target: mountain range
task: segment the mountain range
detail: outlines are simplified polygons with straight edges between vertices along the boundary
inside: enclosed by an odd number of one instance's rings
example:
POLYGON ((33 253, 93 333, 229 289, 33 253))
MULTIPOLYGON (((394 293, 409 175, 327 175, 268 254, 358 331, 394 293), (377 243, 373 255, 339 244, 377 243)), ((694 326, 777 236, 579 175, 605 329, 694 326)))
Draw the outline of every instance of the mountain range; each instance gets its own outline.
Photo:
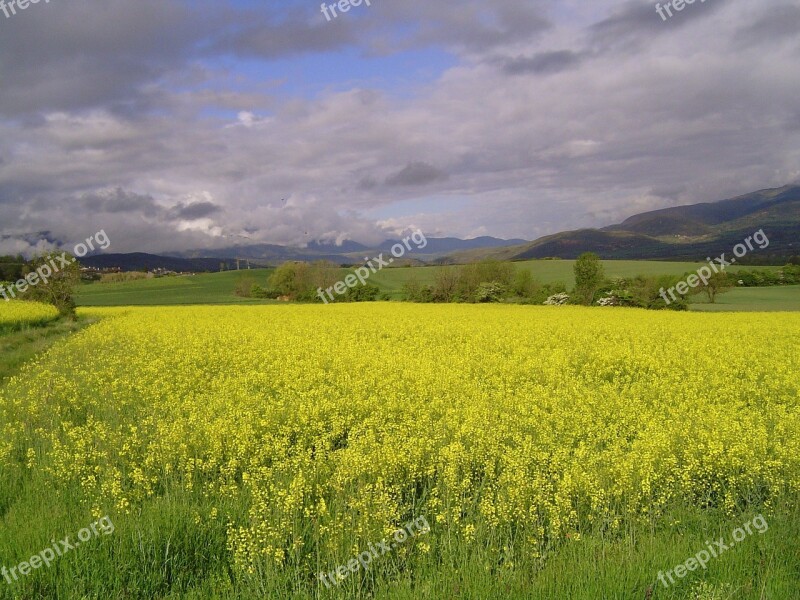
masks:
MULTIPOLYGON (((751 253, 744 262, 781 263, 790 257, 800 255, 800 184, 780 188, 764 190, 717 202, 680 206, 651 211, 631 216, 621 223, 598 229, 585 229, 563 232, 543 237, 531 242, 519 239, 505 240, 487 236, 466 240, 455 238, 427 238, 427 247, 409 253, 406 263, 415 264, 445 264, 470 262, 487 258, 502 260, 518 260, 552 258, 572 259, 589 250, 606 259, 625 259, 703 261, 727 251, 762 228, 771 242, 767 248, 751 253)), ((304 248, 265 244, 239 245, 209 251, 201 249, 157 255, 140 253, 126 254, 101 254, 81 259, 89 267, 116 267, 129 270, 161 268, 178 271, 217 271, 223 263, 227 269, 236 268, 237 259, 249 260, 251 266, 273 266, 289 260, 307 261, 328 260, 343 265, 358 263, 381 252, 388 253, 397 240, 387 240, 374 247, 348 240, 339 245, 314 241, 304 248)))
POLYGON ((783 262, 787 257, 800 255, 800 186, 794 185, 775 189, 764 190, 717 202, 680 206, 651 211, 632 216, 619 224, 597 229, 585 229, 554 234, 521 245, 492 250, 457 252, 448 258, 457 263, 489 258, 501 260, 517 260, 551 258, 574 259, 582 253, 590 251, 605 259, 625 259, 703 261, 708 257, 717 257, 723 252, 730 252, 733 247, 762 228, 770 242, 769 247, 750 254, 744 262, 783 262))
MULTIPOLYGON (((400 240, 387 240, 373 247, 348 240, 340 244, 312 242, 304 248, 266 244, 239 245, 217 249, 212 251, 199 249, 180 252, 172 252, 161 255, 142 253, 116 254, 98 254, 81 259, 84 265, 97 268, 120 268, 125 271, 163 269, 182 272, 219 271, 222 264, 227 269, 245 268, 249 264, 252 268, 275 266, 287 261, 307 261, 326 260, 342 265, 361 264, 365 258, 371 258, 381 253, 389 254, 390 248, 400 240)), ((455 252, 474 250, 489 250, 528 243, 521 239, 506 240, 486 236, 466 240, 455 238, 428 238, 425 248, 417 249, 411 241, 412 249, 399 264, 424 264, 437 261, 455 252)))

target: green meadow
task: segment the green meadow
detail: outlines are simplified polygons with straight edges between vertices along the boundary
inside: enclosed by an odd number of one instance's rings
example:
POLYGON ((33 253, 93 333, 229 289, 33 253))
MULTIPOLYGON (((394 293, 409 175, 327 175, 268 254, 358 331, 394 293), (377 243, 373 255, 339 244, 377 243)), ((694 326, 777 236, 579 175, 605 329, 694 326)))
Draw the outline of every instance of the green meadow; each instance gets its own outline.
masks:
MULTIPOLYGON (((234 291, 237 281, 245 277, 251 278, 264 287, 273 269, 254 269, 247 270, 139 280, 121 283, 94 283, 81 286, 78 295, 78 305, 87 307, 95 306, 191 305, 196 304, 270 304, 276 301, 236 297, 234 291)), ((715 305, 706 304, 698 295, 692 308, 699 310, 767 310, 800 310, 800 290, 795 286, 782 287, 737 289, 721 296, 715 305)), ((458 268, 451 266, 387 268, 373 275, 369 281, 395 301, 403 297, 403 286, 412 280, 424 285, 433 284, 440 270, 458 268)), ((695 272, 703 263, 646 261, 621 261, 603 261, 606 275, 611 278, 626 278, 642 275, 652 276, 673 275, 695 272)), ((569 288, 574 287, 573 260, 534 260, 513 263, 517 269, 530 271, 537 280, 543 283, 563 283, 569 288)), ((349 273, 349 269, 342 269, 342 277, 349 273)), ((740 267, 730 267, 734 274, 740 267)), ((775 270, 779 267, 759 267, 775 270)))

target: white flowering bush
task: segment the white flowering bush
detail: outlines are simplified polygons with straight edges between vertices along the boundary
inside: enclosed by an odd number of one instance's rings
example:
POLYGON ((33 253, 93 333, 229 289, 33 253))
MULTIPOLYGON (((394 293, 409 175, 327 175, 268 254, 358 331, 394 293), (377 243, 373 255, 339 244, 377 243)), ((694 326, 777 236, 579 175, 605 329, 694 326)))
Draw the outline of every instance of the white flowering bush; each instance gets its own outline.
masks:
POLYGON ((552 306, 560 306, 565 305, 569 303, 570 297, 567 293, 561 293, 550 296, 547 300, 542 304, 552 306))

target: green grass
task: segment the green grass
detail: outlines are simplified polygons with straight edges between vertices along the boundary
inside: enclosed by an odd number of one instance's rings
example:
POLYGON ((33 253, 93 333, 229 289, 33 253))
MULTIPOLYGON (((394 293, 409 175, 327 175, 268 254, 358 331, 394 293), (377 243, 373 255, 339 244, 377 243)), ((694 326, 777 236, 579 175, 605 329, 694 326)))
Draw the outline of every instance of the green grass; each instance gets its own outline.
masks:
MULTIPOLYGON (((734 516, 698 509, 687 503, 655 522, 632 525, 615 535, 587 531, 579 540, 559 544, 539 559, 529 556, 500 557, 477 544, 469 546, 436 538, 436 528, 409 541, 429 542, 443 550, 438 554, 429 554, 411 564, 396 564, 393 553, 377 558, 369 571, 359 571, 331 590, 314 580, 313 574, 271 569, 248 576, 230 571, 224 523, 194 521, 198 499, 178 490, 166 497, 155 499, 131 515, 112 514, 113 533, 96 537, 62 557, 49 568, 41 568, 9 585, 0 579, 0 600, 37 600, 41 598, 148 600, 152 598, 201 600, 214 599, 323 599, 430 600, 472 598, 486 600, 567 598, 571 600, 786 600, 797 597, 800 563, 796 542, 800 537, 800 508, 797 503, 786 504, 764 515, 769 527, 762 533, 756 531, 718 557, 710 559, 706 570, 697 569, 665 588, 657 577, 705 549, 709 540, 730 540, 733 531, 763 511, 753 508, 734 516)), ((67 490, 54 492, 39 478, 0 482, 0 492, 15 499, 1 508, 0 565, 14 566, 68 535, 74 542, 77 531, 96 520, 67 490)))
POLYGON ((697 302, 691 305, 691 310, 715 312, 728 311, 800 311, 800 286, 773 286, 775 287, 736 288, 718 296, 714 304, 708 303, 704 296, 696 296, 697 302))
MULTIPOLYGON (((195 304, 267 304, 274 301, 239 298, 233 294, 237 280, 242 277, 252 277, 264 288, 273 269, 254 269, 247 271, 232 271, 191 276, 159 278, 111 284, 96 283, 80 287, 77 304, 84 306, 186 305, 195 304)), ((439 270, 458 268, 453 266, 386 268, 371 276, 369 282, 394 299, 401 299, 404 284, 414 279, 425 285, 432 285, 439 270)), ((638 276, 680 275, 696 271, 701 263, 648 261, 602 261, 608 278, 638 276)), ((574 287, 573 260, 533 260, 513 263, 516 269, 527 269, 542 283, 563 282, 569 288, 574 287)), ((342 278, 353 270, 342 269, 342 278)), ((733 267, 730 271, 735 272, 739 267, 733 267)))
POLYGON ((59 339, 65 338, 96 320, 84 317, 75 322, 61 319, 44 325, 30 326, 20 330, 0 335, 0 384, 9 377, 15 374, 24 363, 44 351, 59 339))
MULTIPOLYGON (((635 261, 602 261, 606 275, 610 278, 621 278, 639 275, 657 276, 662 275, 676 275, 696 271, 700 264, 681 262, 635 261)), ((437 273, 443 269, 450 269, 458 267, 437 267, 398 268, 386 269, 373 276, 370 281, 385 291, 399 298, 404 283, 416 279, 420 284, 433 285, 437 273)), ((530 271, 535 279, 543 283, 563 283, 569 288, 574 287, 574 260, 533 260, 513 263, 516 269, 530 271)))
POLYGON ((234 293, 237 281, 244 277, 251 277, 264 287, 272 269, 254 269, 250 270, 202 274, 191 276, 167 277, 138 280, 120 283, 94 283, 80 286, 77 296, 78 306, 117 306, 162 305, 218 304, 261 304, 270 302, 237 297, 234 293))

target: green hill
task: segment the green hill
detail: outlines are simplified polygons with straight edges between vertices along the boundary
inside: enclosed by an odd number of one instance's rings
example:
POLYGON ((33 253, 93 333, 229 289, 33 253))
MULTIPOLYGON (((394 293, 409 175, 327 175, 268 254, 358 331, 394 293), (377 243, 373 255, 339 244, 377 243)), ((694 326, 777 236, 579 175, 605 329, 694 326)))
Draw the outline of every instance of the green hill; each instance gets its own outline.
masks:
POLYGON ((559 233, 541 238, 530 243, 499 249, 479 249, 451 254, 449 258, 454 262, 469 262, 486 258, 502 260, 521 260, 552 257, 575 258, 584 252, 595 252, 605 259, 620 259, 701 261, 708 256, 715 257, 730 250, 756 231, 763 229, 771 242, 768 248, 750 253, 744 261, 759 264, 784 264, 790 256, 800 255, 800 186, 788 186, 781 188, 761 191, 718 202, 675 207, 648 212, 630 217, 620 224, 600 229, 586 229, 559 233))

